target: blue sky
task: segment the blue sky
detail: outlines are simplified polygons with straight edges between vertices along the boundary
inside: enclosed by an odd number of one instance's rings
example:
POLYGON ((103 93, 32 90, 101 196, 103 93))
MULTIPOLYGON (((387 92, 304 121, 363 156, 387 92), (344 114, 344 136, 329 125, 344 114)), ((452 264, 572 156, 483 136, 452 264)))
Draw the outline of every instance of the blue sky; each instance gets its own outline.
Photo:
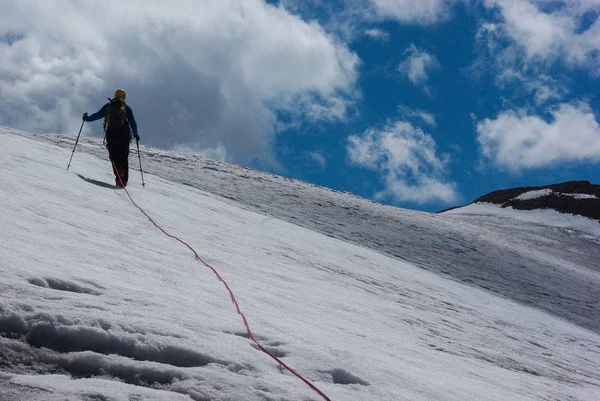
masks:
MULTIPOLYGON (((435 211, 471 201, 487 192, 508 187, 542 185, 570 180, 600 181, 600 20, 600 0, 539 1, 535 0, 414 0, 279 1, 237 0, 195 2, 181 0, 166 8, 158 2, 131 1, 125 6, 114 0, 103 2, 104 16, 94 16, 95 4, 61 0, 60 7, 17 0, 0 4, 0 55, 5 61, 0 71, 0 124, 37 132, 76 133, 80 113, 97 111, 117 87, 125 88, 138 121, 143 144, 190 152, 287 176, 405 208, 435 211)), ((85 127, 86 135, 102 136, 100 123, 85 127)))

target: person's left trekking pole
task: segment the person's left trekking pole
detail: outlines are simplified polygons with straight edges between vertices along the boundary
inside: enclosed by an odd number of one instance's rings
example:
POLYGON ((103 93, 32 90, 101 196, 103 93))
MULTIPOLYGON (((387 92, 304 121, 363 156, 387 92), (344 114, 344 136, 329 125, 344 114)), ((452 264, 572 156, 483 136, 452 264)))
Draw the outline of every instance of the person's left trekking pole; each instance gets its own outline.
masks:
POLYGON ((141 161, 140 151, 139 146, 139 139, 136 139, 136 143, 137 147, 138 156, 140 167, 141 176, 142 182, 142 186, 145 187, 145 185, 143 175, 143 171, 141 161))
POLYGON ((69 163, 67 167, 67 171, 68 171, 76 148, 80 135, 82 131, 83 126, 85 122, 85 120, 83 120, 80 128, 79 133, 76 140, 69 163))

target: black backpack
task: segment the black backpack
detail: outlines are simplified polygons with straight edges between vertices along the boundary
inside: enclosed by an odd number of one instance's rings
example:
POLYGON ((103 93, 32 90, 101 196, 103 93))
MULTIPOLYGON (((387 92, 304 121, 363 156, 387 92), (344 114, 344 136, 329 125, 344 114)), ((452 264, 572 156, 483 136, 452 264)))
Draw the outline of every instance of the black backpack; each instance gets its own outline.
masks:
POLYGON ((110 142, 125 141, 131 140, 130 126, 127 118, 126 105, 124 99, 118 98, 110 100, 106 113, 104 123, 106 140, 110 142))

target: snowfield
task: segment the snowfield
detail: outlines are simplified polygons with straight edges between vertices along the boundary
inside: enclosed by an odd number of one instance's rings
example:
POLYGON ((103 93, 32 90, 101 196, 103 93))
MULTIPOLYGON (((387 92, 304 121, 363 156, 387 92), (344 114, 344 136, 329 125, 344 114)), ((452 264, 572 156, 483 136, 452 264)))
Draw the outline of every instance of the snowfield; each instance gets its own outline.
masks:
MULTIPOLYGON (((517 210, 511 207, 503 208, 495 204, 480 202, 476 202, 463 207, 454 209, 444 212, 445 215, 459 215, 484 216, 489 219, 500 217, 508 218, 514 221, 520 221, 524 223, 531 223, 534 225, 564 229, 572 231, 577 230, 586 238, 586 234, 590 234, 589 238, 593 241, 600 240, 600 223, 592 219, 586 217, 561 213, 557 211, 548 209, 544 210, 533 210, 527 211, 521 210, 517 210)), ((586 194, 576 194, 582 196, 586 194)))
POLYGON ((577 199, 597 199, 596 195, 586 194, 576 194, 556 192, 551 189, 545 188, 547 189, 535 190, 526 192, 520 195, 515 198, 517 200, 527 200, 534 199, 550 195, 559 196, 566 196, 571 197, 577 199))
POLYGON ((553 194, 554 191, 551 189, 542 189, 540 190, 535 190, 526 192, 516 197, 515 199, 522 200, 526 200, 533 199, 553 194))
MULTIPOLYGON (((396 401, 401 400, 600 400, 600 223, 579 218, 492 209, 457 209, 438 215, 384 206, 364 199, 265 173, 164 150, 143 148, 145 189, 141 186, 139 170, 130 171, 129 194, 163 229, 187 242, 230 286, 258 342, 334 400, 396 401)), ((113 188, 111 168, 99 139, 82 137, 68 172, 66 168, 76 137, 34 135, 0 127, 0 159, 5 167, 0 186, 0 401, 141 400, 249 401, 320 400, 325 399, 253 344, 224 284, 182 244, 164 235, 132 204, 125 190, 113 188)), ((133 151, 129 164, 139 166, 133 151)))

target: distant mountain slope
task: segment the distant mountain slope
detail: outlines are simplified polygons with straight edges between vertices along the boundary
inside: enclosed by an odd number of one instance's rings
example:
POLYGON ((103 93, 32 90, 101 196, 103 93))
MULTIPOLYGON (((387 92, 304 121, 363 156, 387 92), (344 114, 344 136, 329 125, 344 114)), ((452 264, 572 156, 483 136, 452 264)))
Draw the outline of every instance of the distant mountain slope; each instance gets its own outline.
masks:
MULTIPOLYGON (((530 306, 538 308, 600 333, 600 236, 567 227, 551 227, 541 224, 528 224, 502 216, 489 215, 431 214, 382 205, 370 200, 275 175, 211 160, 202 157, 142 146, 142 161, 147 172, 172 181, 182 183, 224 198, 240 207, 290 222, 347 242, 370 248, 390 256, 413 263, 422 268, 461 282, 479 287, 530 306)), ((81 138, 76 152, 87 152, 106 160, 106 152, 98 138, 81 138)), ((49 135, 35 137, 69 149, 74 145, 74 137, 49 135)), ((131 157, 131 166, 135 169, 139 163, 131 157)), ((137 172, 131 171, 131 179, 136 180, 137 172)), ((77 153, 73 163, 77 168, 77 153)), ((369 269, 369 263, 365 260, 365 269, 369 269)))
POLYGON ((588 181, 571 181, 562 183, 537 187, 523 187, 494 191, 475 200, 476 203, 490 203, 499 205, 504 208, 509 207, 519 210, 550 209, 565 213, 584 216, 600 221, 600 185, 596 185, 592 184, 588 181))

